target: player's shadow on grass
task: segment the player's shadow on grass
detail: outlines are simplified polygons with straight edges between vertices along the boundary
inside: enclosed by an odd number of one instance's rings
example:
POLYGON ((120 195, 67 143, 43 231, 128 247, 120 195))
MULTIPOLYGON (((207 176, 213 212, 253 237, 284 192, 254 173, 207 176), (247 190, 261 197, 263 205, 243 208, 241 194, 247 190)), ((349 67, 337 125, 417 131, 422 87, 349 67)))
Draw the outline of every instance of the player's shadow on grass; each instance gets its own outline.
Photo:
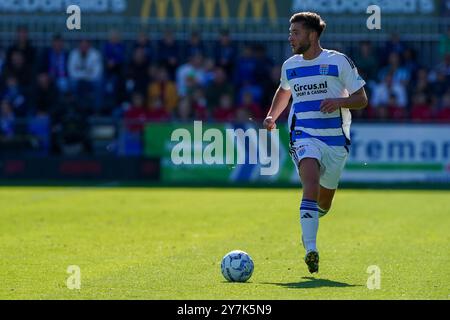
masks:
POLYGON ((354 287, 363 286, 361 285, 356 285, 325 279, 316 278, 312 277, 302 277, 302 279, 308 280, 306 281, 297 282, 289 283, 264 283, 266 284, 270 284, 284 287, 289 288, 293 288, 306 289, 310 288, 331 287, 354 287))

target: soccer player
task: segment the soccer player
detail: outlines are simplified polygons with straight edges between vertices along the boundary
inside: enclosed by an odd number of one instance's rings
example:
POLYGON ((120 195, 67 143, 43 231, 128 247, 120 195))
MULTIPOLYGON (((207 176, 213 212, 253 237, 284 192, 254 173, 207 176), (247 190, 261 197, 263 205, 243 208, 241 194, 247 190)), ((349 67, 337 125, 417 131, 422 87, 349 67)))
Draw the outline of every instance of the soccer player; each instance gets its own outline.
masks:
POLYGON ((285 62, 282 67, 281 83, 273 98, 272 105, 264 122, 264 127, 269 130, 275 129, 277 119, 289 103, 291 96, 293 100, 289 116, 288 124, 290 129, 290 155, 298 170, 303 189, 303 196, 300 206, 300 220, 302 232, 302 242, 306 252, 304 260, 311 274, 319 271, 319 254, 316 243, 319 221, 329 210, 343 169, 349 152, 351 115, 349 109, 363 109, 368 101, 364 88, 365 82, 359 75, 354 63, 345 55, 339 52, 321 48, 319 38, 327 25, 318 14, 310 12, 301 12, 293 15, 290 20, 289 41, 294 55, 285 62))

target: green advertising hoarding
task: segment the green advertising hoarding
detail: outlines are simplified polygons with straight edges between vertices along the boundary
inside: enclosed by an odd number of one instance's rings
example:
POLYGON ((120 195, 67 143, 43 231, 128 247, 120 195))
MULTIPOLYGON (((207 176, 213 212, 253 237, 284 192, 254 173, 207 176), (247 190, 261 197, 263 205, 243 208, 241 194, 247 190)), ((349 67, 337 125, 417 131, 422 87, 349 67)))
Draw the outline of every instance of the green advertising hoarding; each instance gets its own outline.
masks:
MULTIPOLYGON (((251 145, 248 141, 236 140, 229 133, 240 129, 255 132, 259 130, 253 123, 243 125, 223 124, 203 124, 201 131, 196 133, 194 124, 148 124, 145 130, 145 156, 161 158, 161 179, 163 183, 193 183, 206 184, 210 183, 220 185, 230 184, 261 183, 261 186, 277 185, 299 185, 298 176, 289 154, 289 133, 286 125, 279 125, 278 154, 279 158, 276 173, 272 175, 263 175, 261 169, 263 165, 249 161, 251 145), (206 137, 208 129, 215 129, 223 138, 221 150, 226 157, 226 144, 233 145, 233 161, 228 163, 224 160, 222 164, 206 164, 204 160, 205 151, 214 140, 206 137), (177 129, 184 129, 189 139, 184 139, 187 147, 194 151, 190 155, 191 164, 177 164, 173 157, 175 151, 179 150, 181 139, 175 134, 177 129), (246 156, 245 164, 237 164, 237 152, 243 152, 246 156), (195 156, 200 160, 198 164, 194 164, 195 156)), ((340 182, 369 184, 384 183, 429 183, 450 184, 450 126, 433 124, 362 124, 354 123, 352 127, 352 143, 348 160, 340 182)), ((270 149, 273 151, 273 141, 270 149)))
MULTIPOLYGON (((257 159, 257 163, 253 162, 249 158, 252 150, 259 150, 262 146, 255 146, 259 138, 242 140, 237 139, 232 135, 237 130, 259 134, 259 129, 252 124, 239 125, 227 124, 203 124, 200 133, 196 133, 194 123, 184 124, 163 124, 153 123, 147 125, 145 131, 145 155, 149 157, 159 157, 161 161, 161 180, 165 183, 179 182, 204 183, 219 183, 223 184, 244 183, 251 183, 261 181, 272 183, 296 183, 297 175, 288 153, 289 135, 287 129, 279 130, 280 146, 276 138, 279 151, 276 167, 276 175, 264 175, 262 170, 263 164, 257 159), (207 164, 205 155, 208 151, 208 145, 215 141, 207 138, 209 128, 214 130, 223 137, 220 146, 223 157, 222 163, 207 164), (176 146, 184 144, 191 152, 190 156, 191 164, 176 164, 172 156, 177 153, 176 146), (189 134, 186 139, 174 138, 178 135, 176 130, 186 130, 189 134), (243 164, 239 164, 238 157, 245 154, 245 160, 243 164), (226 161, 231 152, 228 148, 232 148, 232 161, 226 161), (194 164, 196 157, 199 163, 194 164)), ((275 158, 269 151, 271 147, 269 142, 268 153, 275 158)))

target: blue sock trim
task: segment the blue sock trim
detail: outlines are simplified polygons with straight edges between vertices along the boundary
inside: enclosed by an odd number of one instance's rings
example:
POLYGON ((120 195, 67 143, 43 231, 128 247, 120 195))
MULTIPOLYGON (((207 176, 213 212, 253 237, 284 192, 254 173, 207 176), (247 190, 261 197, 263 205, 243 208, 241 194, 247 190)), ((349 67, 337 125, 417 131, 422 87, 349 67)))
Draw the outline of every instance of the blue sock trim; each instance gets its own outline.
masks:
POLYGON ((302 199, 302 202, 309 203, 317 204, 317 201, 305 199, 302 199))
POLYGON ((309 200, 305 199, 301 200, 300 211, 306 210, 316 212, 318 212, 318 205, 316 201, 309 200))
POLYGON ((313 210, 317 211, 318 210, 318 206, 317 202, 306 200, 302 200, 300 207, 301 211, 302 209, 313 210))

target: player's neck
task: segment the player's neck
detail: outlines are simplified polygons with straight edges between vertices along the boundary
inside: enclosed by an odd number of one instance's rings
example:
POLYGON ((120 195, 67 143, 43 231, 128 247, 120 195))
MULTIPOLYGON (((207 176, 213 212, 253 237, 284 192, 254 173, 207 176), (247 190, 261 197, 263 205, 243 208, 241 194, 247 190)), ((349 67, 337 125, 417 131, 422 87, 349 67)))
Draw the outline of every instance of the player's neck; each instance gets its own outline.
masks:
POLYGON ((319 44, 315 45, 310 48, 304 53, 303 54, 303 59, 306 60, 311 60, 315 59, 321 54, 323 50, 319 44))

